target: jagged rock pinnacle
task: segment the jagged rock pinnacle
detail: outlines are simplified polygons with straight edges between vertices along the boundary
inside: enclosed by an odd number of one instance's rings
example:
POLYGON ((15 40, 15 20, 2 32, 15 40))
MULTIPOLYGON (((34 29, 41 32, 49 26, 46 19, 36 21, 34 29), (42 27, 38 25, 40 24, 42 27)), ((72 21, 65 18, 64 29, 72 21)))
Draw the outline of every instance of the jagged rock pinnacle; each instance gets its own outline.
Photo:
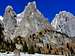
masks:
MULTIPOLYGON (((38 12, 40 11, 36 8, 36 3, 35 2, 32 2, 28 3, 28 4, 25 9, 22 13, 22 15, 21 13, 22 19, 20 23, 19 28, 17 32, 18 33, 20 34, 18 35, 25 35, 26 33, 26 35, 30 33, 36 32, 42 30, 44 25, 47 24, 49 24, 47 20, 41 13, 42 12, 38 12), (20 30, 22 31, 19 31, 20 30)), ((16 33, 16 35, 17 35, 17 34, 16 33)))
POLYGON ((4 19, 3 18, 4 26, 5 34, 8 38, 9 37, 14 33, 15 28, 17 24, 16 18, 16 14, 12 7, 13 6, 7 6, 5 10, 4 19))
POLYGON ((26 10, 30 10, 32 12, 36 10, 36 2, 35 1, 33 2, 28 3, 27 8, 26 6, 26 10))
POLYGON ((8 16, 12 16, 16 17, 16 14, 13 9, 12 6, 8 5, 5 10, 5 14, 3 15, 8 16))

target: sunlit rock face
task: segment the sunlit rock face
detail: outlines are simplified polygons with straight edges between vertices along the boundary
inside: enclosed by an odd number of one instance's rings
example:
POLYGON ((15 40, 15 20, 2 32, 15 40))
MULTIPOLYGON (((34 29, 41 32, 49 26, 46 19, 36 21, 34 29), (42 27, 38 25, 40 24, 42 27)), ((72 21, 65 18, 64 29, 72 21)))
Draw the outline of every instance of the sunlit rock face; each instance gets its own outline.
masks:
POLYGON ((29 4, 27 5, 22 13, 16 15, 15 11, 13 10, 12 6, 7 6, 5 10, 4 16, 3 16, 4 30, 5 39, 13 39, 13 37, 20 36, 24 37, 28 36, 28 35, 39 31, 43 29, 49 28, 50 24, 48 22, 47 18, 44 17, 41 13, 36 7, 36 3, 34 2, 29 2, 31 3, 27 3, 29 4))
POLYGON ((28 4, 23 12, 16 17, 21 19, 21 21, 19 21, 19 25, 17 26, 20 26, 16 29, 19 29, 15 32, 18 33, 15 35, 20 35, 24 37, 28 34, 31 33, 29 34, 34 33, 43 29, 46 28, 47 25, 50 25, 47 20, 39 11, 36 7, 36 3, 34 2, 32 2, 28 3, 28 4), (22 16, 22 17, 21 18, 21 16, 22 16))
POLYGON ((3 15, 4 19, 3 18, 4 26, 4 32, 5 36, 9 38, 10 36, 11 38, 11 34, 12 36, 15 30, 16 25, 17 27, 16 15, 16 14, 12 7, 11 6, 7 6, 5 10, 4 17, 3 15))
POLYGON ((55 29, 57 31, 63 32, 64 33, 71 37, 75 37, 75 23, 74 25, 75 21, 75 16, 69 12, 63 11, 61 11, 61 13, 60 11, 58 15, 57 13, 51 24, 55 29))

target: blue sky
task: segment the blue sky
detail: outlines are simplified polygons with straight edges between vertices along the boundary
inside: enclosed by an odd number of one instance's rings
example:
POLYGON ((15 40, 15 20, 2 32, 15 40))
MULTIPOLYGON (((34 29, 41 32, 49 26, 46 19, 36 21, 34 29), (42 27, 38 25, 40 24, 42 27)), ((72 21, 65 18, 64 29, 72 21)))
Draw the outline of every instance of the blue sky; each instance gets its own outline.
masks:
POLYGON ((23 11, 25 7, 25 4, 26 6, 28 2, 32 1, 36 1, 37 7, 43 14, 46 18, 47 17, 50 22, 51 22, 54 17, 58 12, 59 14, 59 11, 61 11, 65 10, 74 14, 75 16, 75 0, 0 0, 0 15, 2 15, 3 16, 5 9, 7 5, 11 5, 13 7, 17 14, 23 11))

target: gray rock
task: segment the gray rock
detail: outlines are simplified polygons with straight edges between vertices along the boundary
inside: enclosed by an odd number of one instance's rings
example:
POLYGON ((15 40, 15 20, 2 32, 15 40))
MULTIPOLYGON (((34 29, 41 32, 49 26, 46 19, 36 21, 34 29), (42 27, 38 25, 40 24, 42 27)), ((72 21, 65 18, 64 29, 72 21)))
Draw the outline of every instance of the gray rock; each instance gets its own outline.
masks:
POLYGON ((39 11, 36 7, 36 3, 35 2, 32 2, 28 3, 28 4, 25 9, 21 14, 19 14, 20 16, 17 16, 21 18, 20 15, 21 16, 22 16, 22 20, 19 22, 19 27, 17 29, 19 30, 16 30, 16 32, 17 34, 15 35, 20 35, 24 37, 27 35, 31 33, 34 33, 43 29, 44 29, 46 24, 49 25, 50 25, 47 20, 39 11))
POLYGON ((71 37, 74 37, 75 35, 75 26, 74 22, 75 24, 75 19, 74 15, 69 12, 63 11, 58 14, 56 14, 56 15, 52 22, 51 21, 51 25, 56 29, 54 30, 62 32, 64 33, 71 37))
POLYGON ((4 26, 4 33, 6 37, 11 37, 11 34, 12 36, 15 30, 16 25, 17 27, 16 15, 16 14, 12 7, 11 6, 7 6, 5 10, 4 19, 3 18, 4 26))

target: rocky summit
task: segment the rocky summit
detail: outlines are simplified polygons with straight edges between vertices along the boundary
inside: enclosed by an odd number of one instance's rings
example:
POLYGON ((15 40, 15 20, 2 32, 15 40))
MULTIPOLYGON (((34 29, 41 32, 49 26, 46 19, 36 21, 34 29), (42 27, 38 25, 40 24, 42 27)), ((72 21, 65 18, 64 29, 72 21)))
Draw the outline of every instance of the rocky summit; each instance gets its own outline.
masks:
POLYGON ((23 52, 27 52, 31 54, 35 53, 48 54, 66 55, 71 55, 69 56, 75 55, 75 44, 74 39, 73 39, 69 37, 73 37, 75 32, 74 29, 75 29, 74 26, 75 26, 74 23, 75 19, 74 21, 74 17, 71 13, 64 11, 63 11, 56 15, 52 22, 51 21, 51 25, 48 21, 47 18, 45 18, 41 12, 37 9, 36 4, 35 2, 32 2, 28 3, 26 7, 22 13, 18 14, 16 14, 16 13, 10 5, 6 7, 5 12, 3 17, 0 17, 4 20, 0 20, 0 29, 1 27, 0 36, 1 36, 0 39, 1 43, 0 41, 0 50, 1 52, 10 51, 15 51, 17 54, 17 50, 19 53, 20 51, 23 52))
POLYGON ((15 12, 11 6, 7 6, 5 10, 4 17, 3 15, 4 19, 3 18, 4 26, 4 34, 6 38, 7 39, 8 39, 13 35, 17 25, 16 17, 16 13, 15 12))
POLYGON ((72 13, 64 11, 60 11, 62 12, 59 12, 59 14, 56 14, 56 15, 52 22, 51 21, 51 25, 56 29, 54 30, 62 32, 64 33, 71 37, 75 37, 75 17, 72 13))
POLYGON ((19 16, 17 17, 20 17, 22 20, 19 22, 19 27, 17 31, 16 32, 17 34, 23 36, 24 37, 29 34, 34 33, 43 29, 47 26, 44 25, 50 25, 47 20, 41 13, 42 12, 38 12, 40 11, 36 8, 36 3, 34 2, 30 2, 32 3, 29 3, 21 14, 22 15, 19 16), (20 16, 23 16, 21 17, 20 16))

